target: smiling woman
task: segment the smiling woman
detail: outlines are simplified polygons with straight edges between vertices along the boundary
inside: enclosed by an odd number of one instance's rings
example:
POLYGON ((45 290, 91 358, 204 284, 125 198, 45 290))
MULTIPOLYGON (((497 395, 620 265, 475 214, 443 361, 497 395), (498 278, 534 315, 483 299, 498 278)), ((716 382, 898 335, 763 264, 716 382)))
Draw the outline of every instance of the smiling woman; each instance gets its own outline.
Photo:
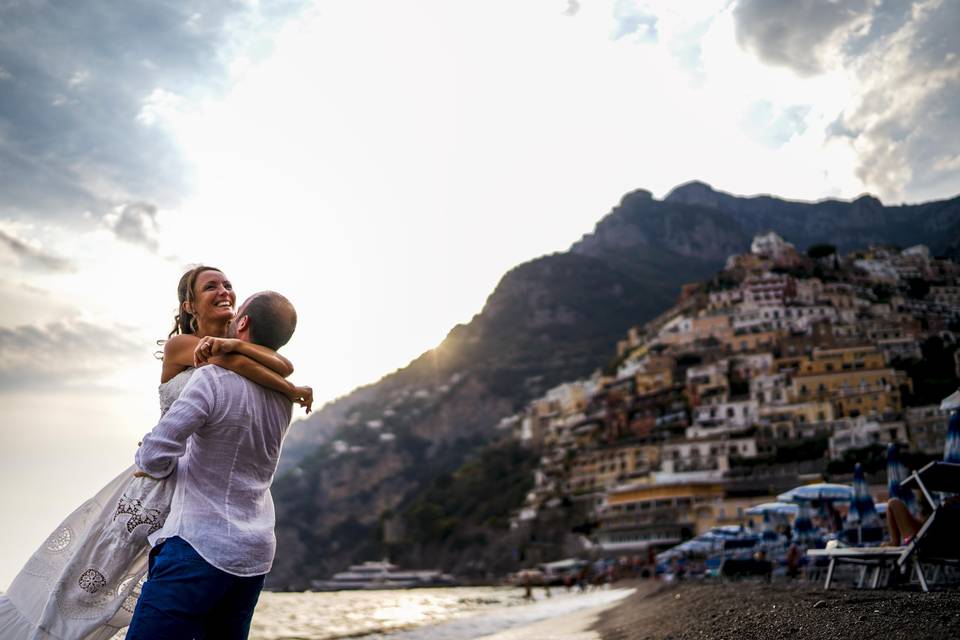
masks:
MULTIPOLYGON (((128 624, 137 600, 139 584, 147 568, 148 535, 161 527, 170 508, 177 474, 158 480, 146 477, 135 466, 125 470, 72 513, 47 538, 12 582, 8 593, 0 598, 0 637, 9 640, 31 639, 42 629, 62 638, 107 638, 128 624)), ((182 275, 178 287, 179 308, 172 336, 166 343, 160 389, 161 413, 169 409, 194 373, 195 351, 202 338, 226 336, 235 314, 236 295, 228 278, 218 269, 201 264, 182 275)), ((293 371, 290 362, 269 348, 229 339, 230 351, 204 360, 227 368, 267 387, 274 388, 309 409, 313 392, 307 387, 296 387, 282 377, 293 371)))

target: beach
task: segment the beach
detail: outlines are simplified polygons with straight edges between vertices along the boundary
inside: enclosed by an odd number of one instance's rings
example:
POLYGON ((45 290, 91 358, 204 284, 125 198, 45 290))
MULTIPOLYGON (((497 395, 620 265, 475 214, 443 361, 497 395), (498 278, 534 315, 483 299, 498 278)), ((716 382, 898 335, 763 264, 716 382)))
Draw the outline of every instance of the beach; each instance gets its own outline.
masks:
POLYGON ((874 590, 842 588, 823 591, 820 581, 776 582, 743 581, 734 583, 702 582, 661 585, 657 588, 641 589, 601 616, 592 628, 604 640, 690 640, 702 638, 740 640, 792 640, 859 639, 907 640, 960 637, 960 590, 925 593, 914 590, 874 590))
POLYGON ((318 640, 349 638, 404 640, 516 640, 549 638, 553 640, 600 640, 600 636, 590 629, 604 613, 636 592, 632 585, 581 592, 554 588, 548 597, 543 588, 535 588, 532 599, 523 598, 523 589, 512 587, 472 587, 377 591, 350 591, 319 593, 263 593, 254 616, 250 636, 251 640, 284 640, 292 638, 318 640))

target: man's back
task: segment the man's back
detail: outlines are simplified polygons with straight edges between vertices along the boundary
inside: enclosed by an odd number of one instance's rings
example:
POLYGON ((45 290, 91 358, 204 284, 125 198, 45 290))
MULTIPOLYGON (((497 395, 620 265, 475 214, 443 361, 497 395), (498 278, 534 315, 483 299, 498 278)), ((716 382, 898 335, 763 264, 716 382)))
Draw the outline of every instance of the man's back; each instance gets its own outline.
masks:
POLYGON ((215 365, 208 365, 197 370, 179 398, 157 426, 145 439, 137 457, 138 464, 147 472, 158 471, 161 476, 182 452, 176 471, 176 488, 170 513, 163 527, 150 536, 151 543, 177 536, 188 542, 205 560, 215 567, 237 576, 261 575, 270 571, 275 549, 273 501, 269 490, 279 458, 283 439, 291 419, 292 405, 287 398, 215 365))

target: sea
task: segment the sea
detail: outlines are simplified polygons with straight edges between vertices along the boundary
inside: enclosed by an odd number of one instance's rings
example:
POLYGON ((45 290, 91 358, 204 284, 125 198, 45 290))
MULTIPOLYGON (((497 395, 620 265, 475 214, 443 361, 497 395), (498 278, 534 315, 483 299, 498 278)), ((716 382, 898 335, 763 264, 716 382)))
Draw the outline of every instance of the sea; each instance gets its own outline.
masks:
POLYGON ((603 589, 584 592, 553 588, 548 596, 543 588, 535 588, 532 599, 525 598, 522 589, 502 587, 459 587, 427 589, 312 593, 263 592, 253 618, 250 638, 256 640, 326 640, 346 638, 405 640, 472 640, 494 636, 511 629, 510 637, 525 638, 524 627, 543 628, 543 622, 609 606, 630 593, 629 589, 603 589))

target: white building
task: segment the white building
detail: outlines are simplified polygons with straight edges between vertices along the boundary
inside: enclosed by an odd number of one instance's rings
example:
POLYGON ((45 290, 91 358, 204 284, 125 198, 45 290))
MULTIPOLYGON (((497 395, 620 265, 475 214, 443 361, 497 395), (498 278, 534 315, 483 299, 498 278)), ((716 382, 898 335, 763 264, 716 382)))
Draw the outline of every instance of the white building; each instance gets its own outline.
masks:
POLYGON ((694 424, 688 427, 685 433, 687 438, 698 438, 712 436, 716 434, 741 431, 756 423, 758 414, 758 404, 754 399, 745 401, 727 402, 701 406, 693 408, 693 418, 694 424))
POLYGON ((754 237, 751 246, 751 253, 777 259, 782 257, 788 253, 795 251, 795 246, 786 241, 775 232, 771 231, 765 234, 759 234, 754 237))
POLYGON ((750 392, 752 398, 761 405, 777 405, 787 403, 787 395, 790 385, 785 374, 779 373, 775 374, 763 374, 755 376, 750 380, 751 389, 750 392))
POLYGON ((829 454, 832 459, 841 459, 847 450, 863 448, 872 445, 887 445, 893 442, 908 442, 907 428, 903 421, 882 422, 861 416, 860 417, 837 422, 835 429, 829 440, 829 454))
POLYGON ((662 446, 661 459, 661 472, 669 474, 703 471, 727 472, 730 467, 729 461, 731 456, 746 458, 757 457, 757 447, 756 438, 752 436, 737 437, 710 437, 682 440, 666 443, 662 446))

